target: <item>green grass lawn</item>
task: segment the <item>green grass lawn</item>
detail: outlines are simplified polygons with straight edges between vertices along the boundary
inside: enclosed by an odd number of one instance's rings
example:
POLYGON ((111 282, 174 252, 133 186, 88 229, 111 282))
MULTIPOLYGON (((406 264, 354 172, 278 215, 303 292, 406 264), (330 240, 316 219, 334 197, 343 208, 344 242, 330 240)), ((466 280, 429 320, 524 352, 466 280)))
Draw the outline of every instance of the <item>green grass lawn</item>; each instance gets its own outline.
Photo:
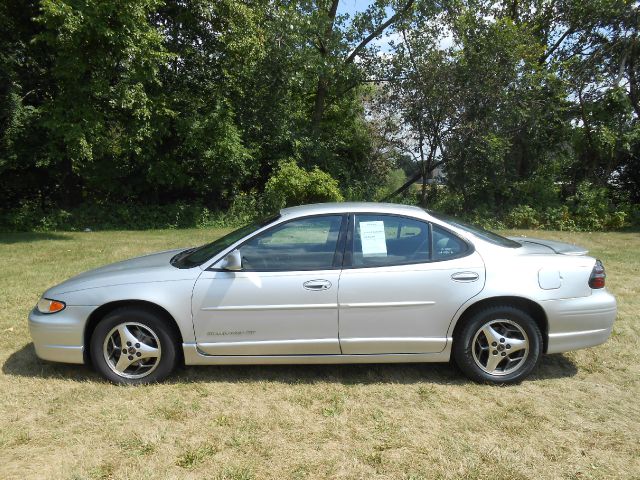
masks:
POLYGON ((611 341, 597 348, 545 357, 531 379, 511 388, 471 384, 449 365, 428 364, 386 365, 195 367, 180 370, 168 383, 134 388, 117 387, 104 382, 88 368, 40 362, 35 356, 27 328, 26 315, 46 288, 82 271, 142 253, 204 243, 224 232, 220 230, 169 230, 144 232, 116 232, 0 234, 0 298, 3 304, 0 320, 0 479, 25 478, 148 478, 277 479, 292 478, 399 479, 464 478, 567 479, 640 478, 640 233, 510 232, 573 242, 587 247, 607 266, 609 288, 618 298, 619 314, 611 341))

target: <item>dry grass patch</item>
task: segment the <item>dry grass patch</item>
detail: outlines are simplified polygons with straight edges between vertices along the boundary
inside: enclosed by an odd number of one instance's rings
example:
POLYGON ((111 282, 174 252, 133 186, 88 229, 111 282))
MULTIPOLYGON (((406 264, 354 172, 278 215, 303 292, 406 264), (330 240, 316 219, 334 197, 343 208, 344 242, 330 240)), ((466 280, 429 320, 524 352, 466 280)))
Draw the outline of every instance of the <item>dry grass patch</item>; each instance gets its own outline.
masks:
POLYGON ((567 479, 640 478, 640 351, 638 347, 640 299, 640 235, 633 233, 516 232, 583 244, 606 263, 609 287, 619 298, 619 315, 611 341, 597 348, 545 357, 531 379, 512 387, 490 387, 469 383, 449 365, 371 365, 192 367, 182 370, 168 383, 137 388, 122 388, 105 383, 87 367, 58 365, 37 360, 27 332, 26 315, 44 289, 80 271, 139 254, 208 241, 222 232, 201 230, 0 235, 0 296, 5 304, 0 319, 0 478, 137 479, 177 478, 246 479, 504 479, 567 479))

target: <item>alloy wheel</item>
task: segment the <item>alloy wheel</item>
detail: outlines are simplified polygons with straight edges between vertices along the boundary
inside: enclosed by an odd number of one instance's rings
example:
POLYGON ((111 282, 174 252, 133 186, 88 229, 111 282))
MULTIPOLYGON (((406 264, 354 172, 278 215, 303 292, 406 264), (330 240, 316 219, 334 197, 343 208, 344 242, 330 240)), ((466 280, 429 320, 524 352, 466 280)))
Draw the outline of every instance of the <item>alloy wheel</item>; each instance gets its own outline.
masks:
POLYGON ((106 335, 103 345, 103 355, 108 366, 118 376, 130 379, 137 379, 145 377, 155 370, 159 365, 161 357, 161 347, 159 339, 155 332, 147 326, 136 322, 126 322, 116 326, 106 335))
POLYGON ((529 339, 523 328, 513 321, 505 319, 496 319, 488 322, 478 329, 473 338, 472 345, 472 356, 477 366, 489 375, 504 376, 514 372, 523 366, 529 354, 529 339))

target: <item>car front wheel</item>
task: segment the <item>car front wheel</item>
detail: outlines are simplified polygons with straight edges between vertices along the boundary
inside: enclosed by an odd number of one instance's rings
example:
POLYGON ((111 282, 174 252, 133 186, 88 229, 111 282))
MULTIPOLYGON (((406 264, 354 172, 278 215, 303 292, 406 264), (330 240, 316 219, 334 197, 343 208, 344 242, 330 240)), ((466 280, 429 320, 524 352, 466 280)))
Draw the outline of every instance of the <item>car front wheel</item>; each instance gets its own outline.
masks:
POLYGON ((105 316, 96 327, 91 337, 90 354, 92 362, 97 371, 113 383, 124 384, 141 384, 157 382, 169 375, 175 367, 177 358, 177 347, 166 322, 150 311, 144 309, 124 307, 113 311, 105 316))
POLYGON ((454 340, 453 351, 454 359, 462 371, 472 380, 485 383, 505 384, 519 382, 535 368, 541 356, 543 343, 540 330, 534 319, 526 312, 513 306, 496 306, 477 312, 464 324, 454 340))

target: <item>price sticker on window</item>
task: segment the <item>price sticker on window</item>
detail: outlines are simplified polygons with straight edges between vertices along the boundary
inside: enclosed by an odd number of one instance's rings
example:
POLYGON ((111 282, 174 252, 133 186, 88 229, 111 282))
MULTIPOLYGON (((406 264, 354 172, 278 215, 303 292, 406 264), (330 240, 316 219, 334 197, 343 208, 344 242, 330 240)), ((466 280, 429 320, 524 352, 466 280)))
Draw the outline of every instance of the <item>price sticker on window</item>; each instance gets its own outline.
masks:
POLYGON ((359 222, 363 257, 378 256, 387 256, 387 251, 385 235, 384 222, 382 221, 368 221, 366 222, 359 222))

